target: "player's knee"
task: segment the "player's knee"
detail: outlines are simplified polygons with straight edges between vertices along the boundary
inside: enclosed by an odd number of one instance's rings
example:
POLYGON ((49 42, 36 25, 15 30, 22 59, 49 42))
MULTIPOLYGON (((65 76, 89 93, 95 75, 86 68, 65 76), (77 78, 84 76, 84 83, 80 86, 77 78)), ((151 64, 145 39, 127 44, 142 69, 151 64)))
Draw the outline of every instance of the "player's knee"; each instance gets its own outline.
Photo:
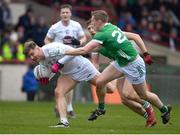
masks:
POLYGON ((121 95, 122 103, 126 104, 124 103, 128 102, 128 94, 123 92, 121 95))
POLYGON ((139 95, 139 96, 141 99, 148 100, 148 94, 146 93, 142 94, 139 95))
POLYGON ((96 85, 98 89, 102 89, 102 88, 104 85, 103 81, 102 81, 99 79, 96 80, 96 85))
POLYGON ((110 86, 106 87, 107 92, 106 90, 106 92, 110 94, 113 93, 114 93, 114 92, 116 89, 117 88, 113 86, 109 87, 110 86))
POLYGON ((63 92, 61 92, 57 87, 55 90, 55 97, 60 97, 64 95, 63 92))
POLYGON ((116 91, 117 89, 116 85, 111 84, 113 83, 109 83, 106 85, 107 93, 114 93, 115 89, 116 91))

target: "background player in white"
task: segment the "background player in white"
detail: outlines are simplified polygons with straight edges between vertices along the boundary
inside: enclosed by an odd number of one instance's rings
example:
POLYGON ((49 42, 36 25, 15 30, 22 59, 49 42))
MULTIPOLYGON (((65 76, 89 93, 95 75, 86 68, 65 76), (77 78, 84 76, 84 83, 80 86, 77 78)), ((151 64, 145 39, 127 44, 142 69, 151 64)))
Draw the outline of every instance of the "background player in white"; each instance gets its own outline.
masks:
MULTIPOLYGON (((122 100, 122 103, 132 110, 133 111, 144 117, 146 120, 146 127, 150 127, 156 124, 156 120, 154 112, 152 106, 146 101, 145 101, 143 106, 134 99, 140 98, 139 97, 136 93, 132 86, 125 77, 120 77, 122 78, 117 79, 116 84, 122 100)), ((96 52, 93 52, 91 56, 92 56, 92 62, 98 70, 99 64, 99 53, 103 52, 100 50, 96 52)), ((87 23, 88 27, 87 28, 90 34, 93 36, 97 33, 96 32, 94 29, 90 19, 87 23)), ((153 62, 151 57, 149 54, 148 58, 144 57, 145 62, 149 64, 153 64, 151 63, 153 62)), ((131 35, 135 35, 139 36, 137 34, 128 32, 123 32, 127 35, 129 34, 128 38, 132 37, 132 41, 134 36, 131 35)), ((147 52, 147 50, 145 46, 141 47, 140 45, 140 47, 142 50, 142 52, 147 52)), ((104 49, 103 51, 105 51, 104 49)))
MULTIPOLYGON (((72 13, 72 6, 67 4, 63 4, 65 5, 61 5, 60 10, 60 16, 61 20, 50 27, 44 41, 45 43, 46 44, 52 42, 58 42, 66 44, 71 45, 74 47, 80 45, 81 45, 86 42, 86 37, 81 25, 80 24, 80 23, 75 21, 71 19, 72 13)), ((67 109, 67 113, 69 117, 75 117, 75 114, 73 110, 72 104, 73 90, 66 95, 67 104, 68 102, 67 109)))
MULTIPOLYGON (((67 110, 66 109, 66 104, 65 95, 74 88, 76 84, 82 81, 87 81, 92 84, 96 85, 96 80, 100 74, 98 71, 92 64, 89 60, 81 56, 75 56, 77 57, 71 56, 65 56, 60 52, 68 50, 73 48, 72 47, 65 45, 56 42, 50 43, 42 47, 39 47, 35 42, 31 41, 25 43, 25 52, 33 61, 38 62, 46 67, 55 73, 57 73, 59 69, 61 70, 63 74, 59 76, 58 80, 57 81, 57 85, 55 89, 55 97, 58 111, 60 115, 60 122, 56 125, 52 127, 68 127, 69 125, 66 114, 67 110), (59 66, 59 68, 56 68, 57 62, 59 66)), ((104 89, 97 89, 97 94, 99 101, 99 103, 103 102, 104 104, 104 98, 106 91, 106 89, 102 88, 104 89)), ((110 83, 106 85, 109 90, 113 90, 116 88, 110 83)), ((48 78, 44 80, 42 77, 40 80, 43 83, 48 83, 48 78)), ((105 114, 105 109, 104 112, 105 114)))

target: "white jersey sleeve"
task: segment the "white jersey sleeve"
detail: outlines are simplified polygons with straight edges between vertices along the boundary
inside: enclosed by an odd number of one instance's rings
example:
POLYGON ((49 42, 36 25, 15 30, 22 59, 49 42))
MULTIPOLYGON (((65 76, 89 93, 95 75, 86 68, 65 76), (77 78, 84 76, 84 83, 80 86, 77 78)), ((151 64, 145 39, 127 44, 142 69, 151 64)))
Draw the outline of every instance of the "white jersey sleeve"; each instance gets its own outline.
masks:
POLYGON ((46 36, 51 39, 54 39, 55 37, 54 28, 53 24, 49 29, 46 36))
POLYGON ((81 23, 77 23, 78 34, 78 38, 84 36, 85 34, 81 25, 79 24, 81 23))
POLYGON ((72 47, 65 45, 61 43, 55 42, 51 42, 53 43, 46 44, 46 45, 42 47, 43 53, 44 51, 45 58, 49 58, 61 56, 62 57, 65 55, 63 53, 67 50, 71 49, 72 47))
POLYGON ((72 60, 75 56, 65 55, 67 56, 65 56, 57 61, 60 62, 58 63, 65 64, 72 60))

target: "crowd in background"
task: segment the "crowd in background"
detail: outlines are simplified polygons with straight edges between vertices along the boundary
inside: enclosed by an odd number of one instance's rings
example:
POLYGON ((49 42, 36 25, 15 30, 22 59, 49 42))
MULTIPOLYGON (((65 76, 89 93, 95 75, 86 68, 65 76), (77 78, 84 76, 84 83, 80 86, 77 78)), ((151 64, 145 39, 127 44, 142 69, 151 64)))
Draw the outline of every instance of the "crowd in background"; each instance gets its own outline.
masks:
POLYGON ((23 53, 23 47, 24 43, 28 40, 33 40, 38 44, 42 46, 44 43, 44 37, 45 37, 48 30, 48 27, 43 16, 37 16, 35 15, 32 7, 30 6, 28 6, 24 14, 23 14, 19 17, 18 22, 16 25, 12 25, 11 20, 12 16, 11 15, 11 11, 7 2, 5 1, 0 1, 0 15, 2 19, 0 23, 0 49, 0 61, 4 60, 8 61, 14 59, 16 59, 20 61, 24 61, 26 57, 23 53))
MULTIPOLYGON (((76 0, 33 0, 36 2, 49 6, 49 5, 53 8, 58 8, 60 4, 68 3, 75 7, 79 6, 81 8, 89 12, 79 12, 73 9, 73 15, 79 16, 85 19, 87 19, 90 15, 90 10, 95 8, 100 9, 106 9, 110 13, 111 19, 115 24, 123 30, 128 31, 134 32, 138 33, 146 38, 169 46, 172 51, 174 51, 178 48, 180 48, 180 30, 180 2, 177 0, 80 0, 82 1, 76 0)), ((0 3, 0 61, 3 59, 8 60, 15 59, 22 60, 26 59, 23 53, 23 43, 30 39, 34 40, 38 45, 43 45, 43 41, 46 34, 48 30, 48 26, 43 16, 37 16, 34 12, 32 7, 28 6, 25 13, 19 17, 18 23, 16 25, 12 25, 12 17, 11 10, 9 4, 6 0, 1 0, 0 3)))

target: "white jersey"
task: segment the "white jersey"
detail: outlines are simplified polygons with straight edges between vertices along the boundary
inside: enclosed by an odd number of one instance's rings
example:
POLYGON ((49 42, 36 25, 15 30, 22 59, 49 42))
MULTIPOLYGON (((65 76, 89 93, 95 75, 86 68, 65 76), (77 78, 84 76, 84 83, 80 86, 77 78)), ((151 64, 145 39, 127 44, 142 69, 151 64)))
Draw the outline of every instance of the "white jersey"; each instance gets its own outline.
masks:
POLYGON ((61 53, 65 50, 68 50, 72 48, 73 47, 71 47, 67 45, 61 44, 63 43, 54 42, 52 43, 50 43, 43 46, 42 49, 44 53, 45 57, 45 60, 43 60, 39 63, 49 68, 49 70, 51 70, 51 66, 58 61, 62 64, 64 64, 64 66, 62 70, 61 71, 65 74, 73 74, 77 72, 78 70, 79 72, 79 68, 82 68, 80 67, 90 62, 89 61, 89 60, 81 56, 71 56, 65 55, 61 53), (67 61, 63 61, 64 57, 67 61), (65 58, 69 57, 68 58, 68 59, 65 58), (60 61, 62 60, 63 62, 60 61))
POLYGON ((61 43, 63 42, 63 38, 66 36, 70 36, 75 38, 78 39, 80 39, 78 38, 85 35, 85 34, 80 23, 72 20, 70 20, 70 22, 68 26, 64 26, 62 23, 62 21, 60 21, 51 26, 46 36, 54 40, 52 41, 55 42, 61 42, 61 43))

